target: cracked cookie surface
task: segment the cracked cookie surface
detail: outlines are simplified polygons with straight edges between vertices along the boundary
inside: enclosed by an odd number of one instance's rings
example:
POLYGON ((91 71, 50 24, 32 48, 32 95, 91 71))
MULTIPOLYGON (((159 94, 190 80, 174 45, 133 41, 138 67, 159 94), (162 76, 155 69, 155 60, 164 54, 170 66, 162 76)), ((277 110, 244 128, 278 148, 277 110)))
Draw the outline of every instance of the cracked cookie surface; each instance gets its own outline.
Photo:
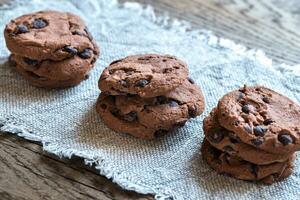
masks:
POLYGON ((24 15, 10 21, 6 26, 4 33, 6 44, 9 50, 15 54, 22 55, 22 56, 36 60, 44 60, 48 59, 56 61, 65 59, 77 55, 85 59, 90 57, 89 51, 91 51, 98 56, 99 52, 99 49, 81 18, 71 13, 54 11, 41 11, 24 15))
POLYGON ((227 94, 221 98, 218 104, 218 120, 220 125, 231 131, 238 133, 240 138, 243 142, 268 152, 282 154, 290 154, 300 149, 300 106, 288 98, 270 89, 261 86, 247 87, 245 87, 227 94))
POLYGON ((293 169, 293 162, 295 158, 295 155, 293 155, 285 162, 277 162, 267 165, 257 165, 240 159, 234 156, 231 156, 219 150, 214 147, 205 139, 204 140, 201 149, 202 156, 204 160, 208 163, 208 165, 219 173, 228 175, 238 179, 252 181, 259 181, 267 184, 271 184, 275 182, 280 181, 288 177, 292 173, 293 169))
POLYGON ((107 126, 112 129, 118 132, 127 133, 139 138, 150 139, 154 138, 159 135, 168 132, 174 128, 179 127, 184 125, 188 119, 193 118, 201 114, 204 109, 204 99, 200 88, 186 80, 183 84, 172 91, 162 96, 147 98, 142 98, 136 95, 132 95, 112 96, 101 93, 97 103, 97 111, 107 126))
POLYGON ((188 66, 182 61, 173 56, 152 54, 146 54, 144 55, 138 55, 125 57, 124 59, 118 60, 113 62, 103 71, 99 81, 99 87, 101 91, 113 95, 136 94, 144 98, 149 97, 153 97, 162 95, 176 88, 186 80, 188 75, 188 66))
POLYGON ((209 116, 204 119, 203 126, 204 131, 206 139, 211 145, 220 150, 230 155, 238 157, 246 161, 260 165, 264 165, 276 162, 283 162, 287 160, 290 156, 290 155, 279 154, 275 154, 264 151, 256 148, 248 144, 243 143, 237 134, 222 127, 220 125, 217 118, 217 109, 213 109, 209 116))

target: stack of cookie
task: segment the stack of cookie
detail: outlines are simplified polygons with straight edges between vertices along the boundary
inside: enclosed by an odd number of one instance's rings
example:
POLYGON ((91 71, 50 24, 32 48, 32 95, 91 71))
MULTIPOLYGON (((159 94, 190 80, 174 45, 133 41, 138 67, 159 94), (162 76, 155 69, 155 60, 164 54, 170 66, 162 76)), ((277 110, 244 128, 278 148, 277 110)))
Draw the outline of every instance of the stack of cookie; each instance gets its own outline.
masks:
POLYGON ((101 93, 97 102, 97 111, 106 125, 113 130, 118 132, 127 133, 139 138, 148 139, 152 139, 177 127, 183 126, 189 118, 193 118, 201 114, 204 109, 204 99, 201 90, 192 80, 188 78, 188 67, 184 62, 172 56, 151 54, 141 55, 130 56, 123 59, 112 62, 108 67, 104 69, 99 81, 99 86, 101 93))
POLYGON ((204 126, 205 137, 202 148, 202 155, 209 165, 218 172, 230 175, 238 179, 247 180, 260 181, 269 184, 283 179, 287 177, 292 173, 295 156, 295 151, 300 150, 300 107, 291 100, 284 96, 279 94, 274 91, 267 88, 258 86, 252 87, 245 87, 231 92, 220 99, 217 108, 213 109, 210 114, 204 121, 204 126))
POLYGON ((77 16, 70 13, 66 13, 54 11, 42 11, 34 13, 27 14, 10 21, 5 28, 4 33, 7 46, 12 54, 10 58, 15 65, 18 72, 33 85, 41 87, 58 88, 73 86, 81 82, 92 68, 99 54, 98 47, 86 27, 82 19, 77 16))

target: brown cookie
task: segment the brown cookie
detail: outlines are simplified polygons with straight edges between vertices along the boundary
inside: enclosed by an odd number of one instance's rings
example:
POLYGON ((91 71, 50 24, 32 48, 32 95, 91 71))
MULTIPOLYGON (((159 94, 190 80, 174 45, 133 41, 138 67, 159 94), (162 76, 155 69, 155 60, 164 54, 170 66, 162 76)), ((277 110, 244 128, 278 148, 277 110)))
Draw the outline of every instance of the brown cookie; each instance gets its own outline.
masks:
POLYGON ((213 109, 209 116, 204 119, 203 126, 204 131, 206 139, 209 141, 211 145, 220 150, 230 155, 239 157, 244 160, 255 164, 262 165, 270 164, 276 162, 283 162, 287 160, 290 156, 290 155, 277 154, 273 154, 256 148, 250 145, 244 143, 240 140, 239 135, 220 126, 217 117, 217 110, 213 109))
POLYGON ((102 73, 99 82, 99 87, 101 91, 113 95, 136 94, 145 98, 163 95, 168 92, 176 88, 186 80, 188 75, 188 69, 186 64, 182 61, 173 56, 152 54, 148 54, 142 55, 129 56, 123 59, 112 62, 102 73))
POLYGON ((295 158, 295 155, 291 156, 286 162, 277 162, 272 164, 266 165, 258 165, 245 161, 233 156, 228 155, 228 154, 221 151, 212 146, 207 140, 204 140, 202 146, 201 150, 203 158, 208 164, 211 167, 219 173, 228 175, 238 179, 252 181, 259 181, 263 183, 270 184, 275 182, 280 181, 288 177, 292 173, 293 169, 293 162, 295 158))
POLYGON ((220 100, 218 104, 218 120, 220 125, 231 131, 238 133, 240 138, 243 142, 268 152, 282 154, 290 154, 300 149, 300 107, 294 102, 288 98, 270 89, 261 86, 247 87, 246 87, 231 92, 227 94, 222 98, 220 100))
POLYGON ((75 56, 76 55, 84 59, 90 58, 92 53, 98 56, 99 52, 98 47, 90 34, 81 18, 73 14, 55 11, 42 11, 24 15, 12 20, 6 26, 4 32, 7 48, 13 53, 35 60, 44 60, 48 59, 58 61, 75 56))
POLYGON ((42 60, 43 61, 35 60, 13 54, 11 55, 10 59, 16 63, 16 67, 18 72, 34 86, 50 88, 63 88, 73 86, 79 84, 87 75, 92 68, 97 57, 97 56, 92 53, 90 58, 86 59, 83 59, 77 56, 60 61, 42 60))
POLYGON ((165 133, 179 126, 183 126, 188 119, 200 115, 204 109, 204 99, 201 91, 195 84, 191 84, 187 79, 183 84, 171 92, 168 93, 163 96, 148 98, 142 98, 136 95, 110 96, 101 93, 97 103, 97 110, 106 125, 110 128, 118 132, 127 133, 140 138, 151 139, 160 134, 165 133))

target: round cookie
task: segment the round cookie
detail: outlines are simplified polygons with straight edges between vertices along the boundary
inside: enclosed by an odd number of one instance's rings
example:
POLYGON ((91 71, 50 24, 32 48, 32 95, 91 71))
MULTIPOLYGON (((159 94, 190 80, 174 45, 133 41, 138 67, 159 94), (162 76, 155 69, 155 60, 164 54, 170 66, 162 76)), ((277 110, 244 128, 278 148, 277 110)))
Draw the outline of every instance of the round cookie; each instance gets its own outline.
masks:
POLYGON ((288 161, 284 162, 279 162, 267 165, 259 165, 253 164, 249 162, 241 160, 237 157, 231 156, 215 148, 206 140, 204 140, 201 149, 203 159, 207 162, 210 167, 211 167, 219 173, 228 175, 238 179, 252 181, 259 181, 266 184, 271 184, 275 182, 280 181, 288 177, 292 173, 293 169, 293 162, 295 158, 295 155, 291 156, 288 161))
POLYGON ((92 68, 97 57, 98 56, 91 53, 91 58, 83 59, 78 56, 60 61, 42 60, 43 61, 34 60, 24 57, 19 56, 14 54, 11 55, 10 59, 16 63, 16 68, 19 73, 33 85, 35 86, 49 88, 63 88, 73 86, 78 84, 85 79, 87 75, 92 68))
POLYGON ((77 55, 83 58, 87 58, 90 57, 90 51, 97 55, 99 54, 99 50, 96 44, 81 18, 71 13, 54 11, 41 11, 24 15, 10 21, 6 26, 4 33, 7 47, 12 53, 36 60, 44 60, 48 59, 58 61, 77 55))
POLYGON ((112 62, 102 73, 99 82, 99 87, 101 91, 113 95, 136 94, 144 98, 159 96, 164 94, 176 88, 186 80, 188 75, 188 66, 182 61, 173 56, 152 54, 141 55, 129 56, 123 59, 112 62))
POLYGON ((151 139, 159 134, 167 132, 178 126, 183 126, 188 119, 200 115, 204 109, 204 99, 201 91, 195 84, 191 84, 187 79, 181 86, 163 96, 161 96, 150 98, 142 98, 136 95, 111 96, 101 93, 97 103, 97 111, 107 126, 115 131, 120 132, 127 133, 140 138, 151 139))
POLYGON ((136 116, 130 114, 124 115, 119 115, 118 110, 115 105, 115 100, 116 96, 110 96, 106 95, 103 93, 101 93, 97 101, 96 105, 96 109, 101 118, 106 126, 107 126, 111 129, 117 132, 129 134, 136 137, 144 139, 151 139, 155 137, 154 135, 156 131, 156 130, 147 127, 142 125, 136 119, 135 121, 136 116))
POLYGON ((230 92, 220 99, 218 106, 218 120, 220 125, 231 131, 238 133, 240 138, 243 142, 268 152, 282 154, 290 154, 300 149, 300 107, 290 99, 270 89, 260 86, 246 87, 230 92))
POLYGON ((262 165, 270 164, 276 162, 283 162, 289 159, 290 155, 277 154, 273 154, 256 148, 250 145, 246 144, 242 142, 237 134, 233 132, 229 131, 222 127, 220 125, 217 119, 217 110, 213 109, 209 116, 204 119, 203 126, 204 131, 206 139, 208 140, 211 145, 220 150, 230 155, 239 157, 244 160, 255 164, 262 165))

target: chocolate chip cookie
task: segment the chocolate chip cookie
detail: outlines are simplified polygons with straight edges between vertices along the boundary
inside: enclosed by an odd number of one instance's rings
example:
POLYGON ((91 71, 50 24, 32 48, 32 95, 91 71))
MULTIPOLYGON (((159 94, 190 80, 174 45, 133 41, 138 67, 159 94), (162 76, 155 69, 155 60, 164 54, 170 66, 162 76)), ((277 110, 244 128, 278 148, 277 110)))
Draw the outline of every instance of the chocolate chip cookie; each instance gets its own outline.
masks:
POLYGON ((237 134, 222 127, 220 125, 217 118, 217 109, 213 109, 210 114, 210 115, 205 118, 203 123, 203 127, 206 139, 208 140, 211 145, 220 150, 228 154, 229 155, 238 157, 246 161, 260 165, 264 165, 269 164, 276 162, 283 162, 287 160, 290 156, 290 155, 279 154, 275 154, 260 150, 250 145, 243 143, 237 134))
POLYGON ((270 89, 261 86, 247 87, 245 87, 227 94, 218 102, 218 120, 221 126, 222 126, 229 130, 239 134, 239 138, 245 143, 249 144, 255 147, 271 153, 283 154, 285 155, 293 153, 295 151, 300 150, 300 106, 288 98, 270 89))
POLYGON ((129 56, 123 59, 112 62, 108 67, 104 69, 99 81, 99 89, 103 92, 113 95, 135 94, 144 98, 160 96, 176 88, 186 80, 188 76, 188 69, 186 64, 182 61, 173 56, 152 54, 148 54, 142 55, 129 56))
POLYGON ((87 28, 81 18, 71 13, 54 11, 41 11, 24 15, 12 20, 6 26, 4 33, 6 44, 9 50, 15 54, 35 60, 47 60, 60 61, 64 59, 72 57, 76 55, 84 59, 91 57, 91 52, 97 56, 99 54, 99 50, 87 28))
POLYGON ((277 162, 267 165, 257 165, 240 159, 234 156, 232 156, 217 149, 211 145, 208 141, 204 140, 202 146, 201 150, 203 158, 208 164, 211 167, 219 173, 228 175, 241 180, 257 181, 262 182, 267 184, 271 184, 275 182, 283 180, 291 174, 293 170, 293 162, 295 158, 295 155, 291 156, 287 161, 283 162, 277 162))
POLYGON ((43 60, 35 60, 24 57, 14 54, 12 54, 10 59, 18 65, 16 67, 19 73, 33 85, 38 87, 55 88, 62 88, 76 85, 83 80, 92 68, 95 61, 97 57, 92 51, 89 58, 83 59, 79 56, 75 56, 72 58, 65 59, 61 61, 43 60))
POLYGON ((185 80, 182 85, 176 88, 172 91, 161 96, 146 98, 142 98, 137 95, 124 95, 114 96, 101 93, 97 103, 97 111, 107 126, 112 129, 118 132, 127 133, 140 138, 149 139, 154 138, 160 134, 166 133, 173 129, 184 125, 188 119, 193 118, 201 114, 204 109, 204 99, 201 91, 199 87, 191 83, 187 80, 185 80))

